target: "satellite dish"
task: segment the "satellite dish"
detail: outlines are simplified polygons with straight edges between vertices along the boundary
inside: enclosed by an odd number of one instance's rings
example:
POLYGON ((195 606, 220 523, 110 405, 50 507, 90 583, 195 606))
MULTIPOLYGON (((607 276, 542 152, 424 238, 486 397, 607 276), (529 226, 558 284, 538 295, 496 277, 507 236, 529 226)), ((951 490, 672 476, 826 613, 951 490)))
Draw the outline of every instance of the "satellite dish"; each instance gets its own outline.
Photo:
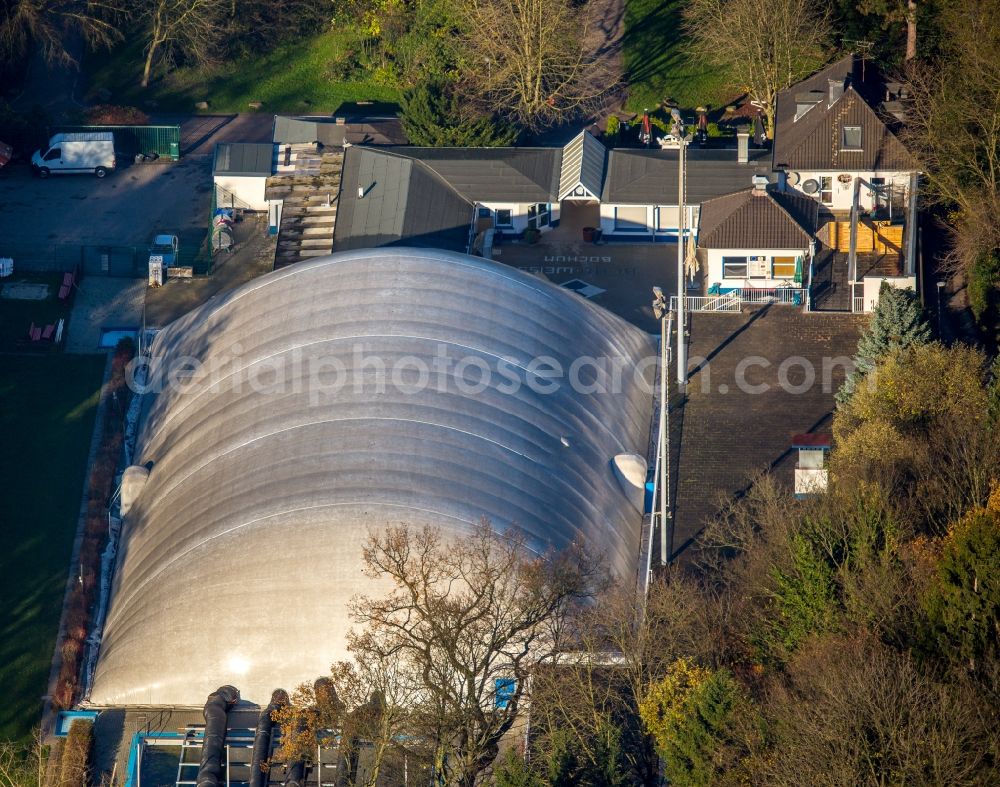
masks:
POLYGON ((819 183, 814 179, 808 179, 802 183, 802 190, 807 194, 816 194, 819 190, 819 183))
POLYGON ((799 173, 794 171, 786 173, 786 181, 789 185, 793 186, 797 185, 800 181, 801 177, 799 173))

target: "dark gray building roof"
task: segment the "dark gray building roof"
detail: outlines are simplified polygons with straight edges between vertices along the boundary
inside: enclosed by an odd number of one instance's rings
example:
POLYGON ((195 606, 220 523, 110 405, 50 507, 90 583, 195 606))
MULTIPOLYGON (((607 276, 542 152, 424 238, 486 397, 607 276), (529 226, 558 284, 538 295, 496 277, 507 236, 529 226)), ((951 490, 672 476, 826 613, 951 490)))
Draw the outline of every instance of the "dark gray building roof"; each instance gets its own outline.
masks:
POLYGON ((818 203, 813 199, 785 193, 778 193, 750 188, 742 191, 708 200, 701 205, 698 245, 703 248, 726 249, 795 249, 807 247, 813 238, 818 222, 818 203))
POLYGON ((351 146, 345 151, 334 241, 334 251, 340 251, 398 245, 466 251, 475 206, 422 162, 392 152, 359 146, 351 146), (359 197, 359 188, 363 190, 363 196, 359 197))
POLYGON ((274 119, 272 134, 273 142, 283 144, 308 144, 318 142, 329 147, 341 147, 346 144, 402 145, 408 142, 398 118, 389 118, 366 120, 349 120, 344 123, 337 123, 335 118, 329 117, 312 118, 308 117, 292 117, 277 115, 274 119))
MULTIPOLYGON (((609 152, 607 172, 601 202, 616 204, 677 204, 679 150, 636 150, 618 149, 609 152)), ((737 163, 737 149, 711 149, 689 148, 686 156, 687 168, 687 203, 695 204, 748 187, 754 175, 766 175, 770 173, 770 154, 765 150, 750 149, 748 164, 737 163)))
POLYGON ((879 115, 874 108, 882 98, 879 85, 881 79, 872 63, 862 64, 856 56, 848 55, 805 80, 778 94, 776 105, 773 165, 775 169, 912 171, 918 168, 913 158, 897 138, 888 124, 888 119, 879 115), (845 126, 861 127, 862 148, 858 150, 842 150, 843 130, 845 126))
POLYGON ((217 143, 215 150, 213 168, 213 175, 248 176, 271 176, 272 168, 274 153, 273 145, 269 143, 217 143))
POLYGON ((408 147, 397 152, 420 161, 432 169, 468 200, 476 202, 501 202, 524 203, 557 201, 562 148, 438 148, 408 147))
POLYGON ((568 196, 574 196, 577 189, 582 188, 588 195, 576 194, 576 196, 590 196, 599 200, 603 185, 607 150, 599 140, 587 131, 583 131, 563 148, 558 193, 558 198, 562 199, 568 196))

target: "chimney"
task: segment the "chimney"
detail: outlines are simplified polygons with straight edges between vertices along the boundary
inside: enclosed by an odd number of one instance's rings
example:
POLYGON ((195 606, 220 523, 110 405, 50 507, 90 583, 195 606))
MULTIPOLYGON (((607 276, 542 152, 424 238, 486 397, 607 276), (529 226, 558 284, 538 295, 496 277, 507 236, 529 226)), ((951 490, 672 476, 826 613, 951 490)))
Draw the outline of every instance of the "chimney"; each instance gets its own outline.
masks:
POLYGON ((358 186, 358 199, 360 199, 364 198, 366 190, 363 186, 358 186))
POLYGON ((829 79, 828 82, 828 89, 829 101, 828 106, 831 106, 843 95, 845 87, 843 80, 829 79))
POLYGON ((752 185, 753 187, 752 196, 759 197, 767 195, 769 182, 767 176, 761 175, 754 175, 752 178, 752 185))
POLYGON ((335 125, 339 125, 341 126, 346 124, 346 117, 341 116, 337 116, 336 118, 335 116, 335 125))
POLYGON ((749 128, 746 126, 740 126, 737 130, 737 157, 738 163, 744 164, 748 163, 749 155, 749 128))

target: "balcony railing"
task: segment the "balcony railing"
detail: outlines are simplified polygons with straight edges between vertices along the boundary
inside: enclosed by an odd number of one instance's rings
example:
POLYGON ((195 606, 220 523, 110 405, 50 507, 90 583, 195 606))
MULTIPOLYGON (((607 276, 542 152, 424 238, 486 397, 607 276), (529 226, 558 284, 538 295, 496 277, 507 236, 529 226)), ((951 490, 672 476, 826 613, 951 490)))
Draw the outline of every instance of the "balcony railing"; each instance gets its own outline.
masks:
MULTIPOLYGON (((718 295, 702 296, 684 296, 684 309, 689 312, 739 312, 741 308, 741 299, 737 293, 727 293, 718 295)), ((677 296, 671 296, 670 303, 671 312, 678 308, 677 296)))
POLYGON ((805 290, 801 288, 779 287, 781 288, 745 288, 735 289, 730 292, 738 295, 744 304, 761 304, 774 303, 790 305, 800 305, 804 302, 805 290))

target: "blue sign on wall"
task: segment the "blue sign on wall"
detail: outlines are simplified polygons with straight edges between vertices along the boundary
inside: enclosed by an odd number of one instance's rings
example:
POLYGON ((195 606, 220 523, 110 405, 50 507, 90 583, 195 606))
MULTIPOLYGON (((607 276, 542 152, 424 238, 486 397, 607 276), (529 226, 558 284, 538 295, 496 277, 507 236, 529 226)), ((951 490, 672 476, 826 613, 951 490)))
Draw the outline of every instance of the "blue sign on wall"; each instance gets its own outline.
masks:
POLYGON ((505 710, 514 695, 516 684, 516 680, 512 678, 497 678, 495 681, 495 707, 501 710, 505 710))

